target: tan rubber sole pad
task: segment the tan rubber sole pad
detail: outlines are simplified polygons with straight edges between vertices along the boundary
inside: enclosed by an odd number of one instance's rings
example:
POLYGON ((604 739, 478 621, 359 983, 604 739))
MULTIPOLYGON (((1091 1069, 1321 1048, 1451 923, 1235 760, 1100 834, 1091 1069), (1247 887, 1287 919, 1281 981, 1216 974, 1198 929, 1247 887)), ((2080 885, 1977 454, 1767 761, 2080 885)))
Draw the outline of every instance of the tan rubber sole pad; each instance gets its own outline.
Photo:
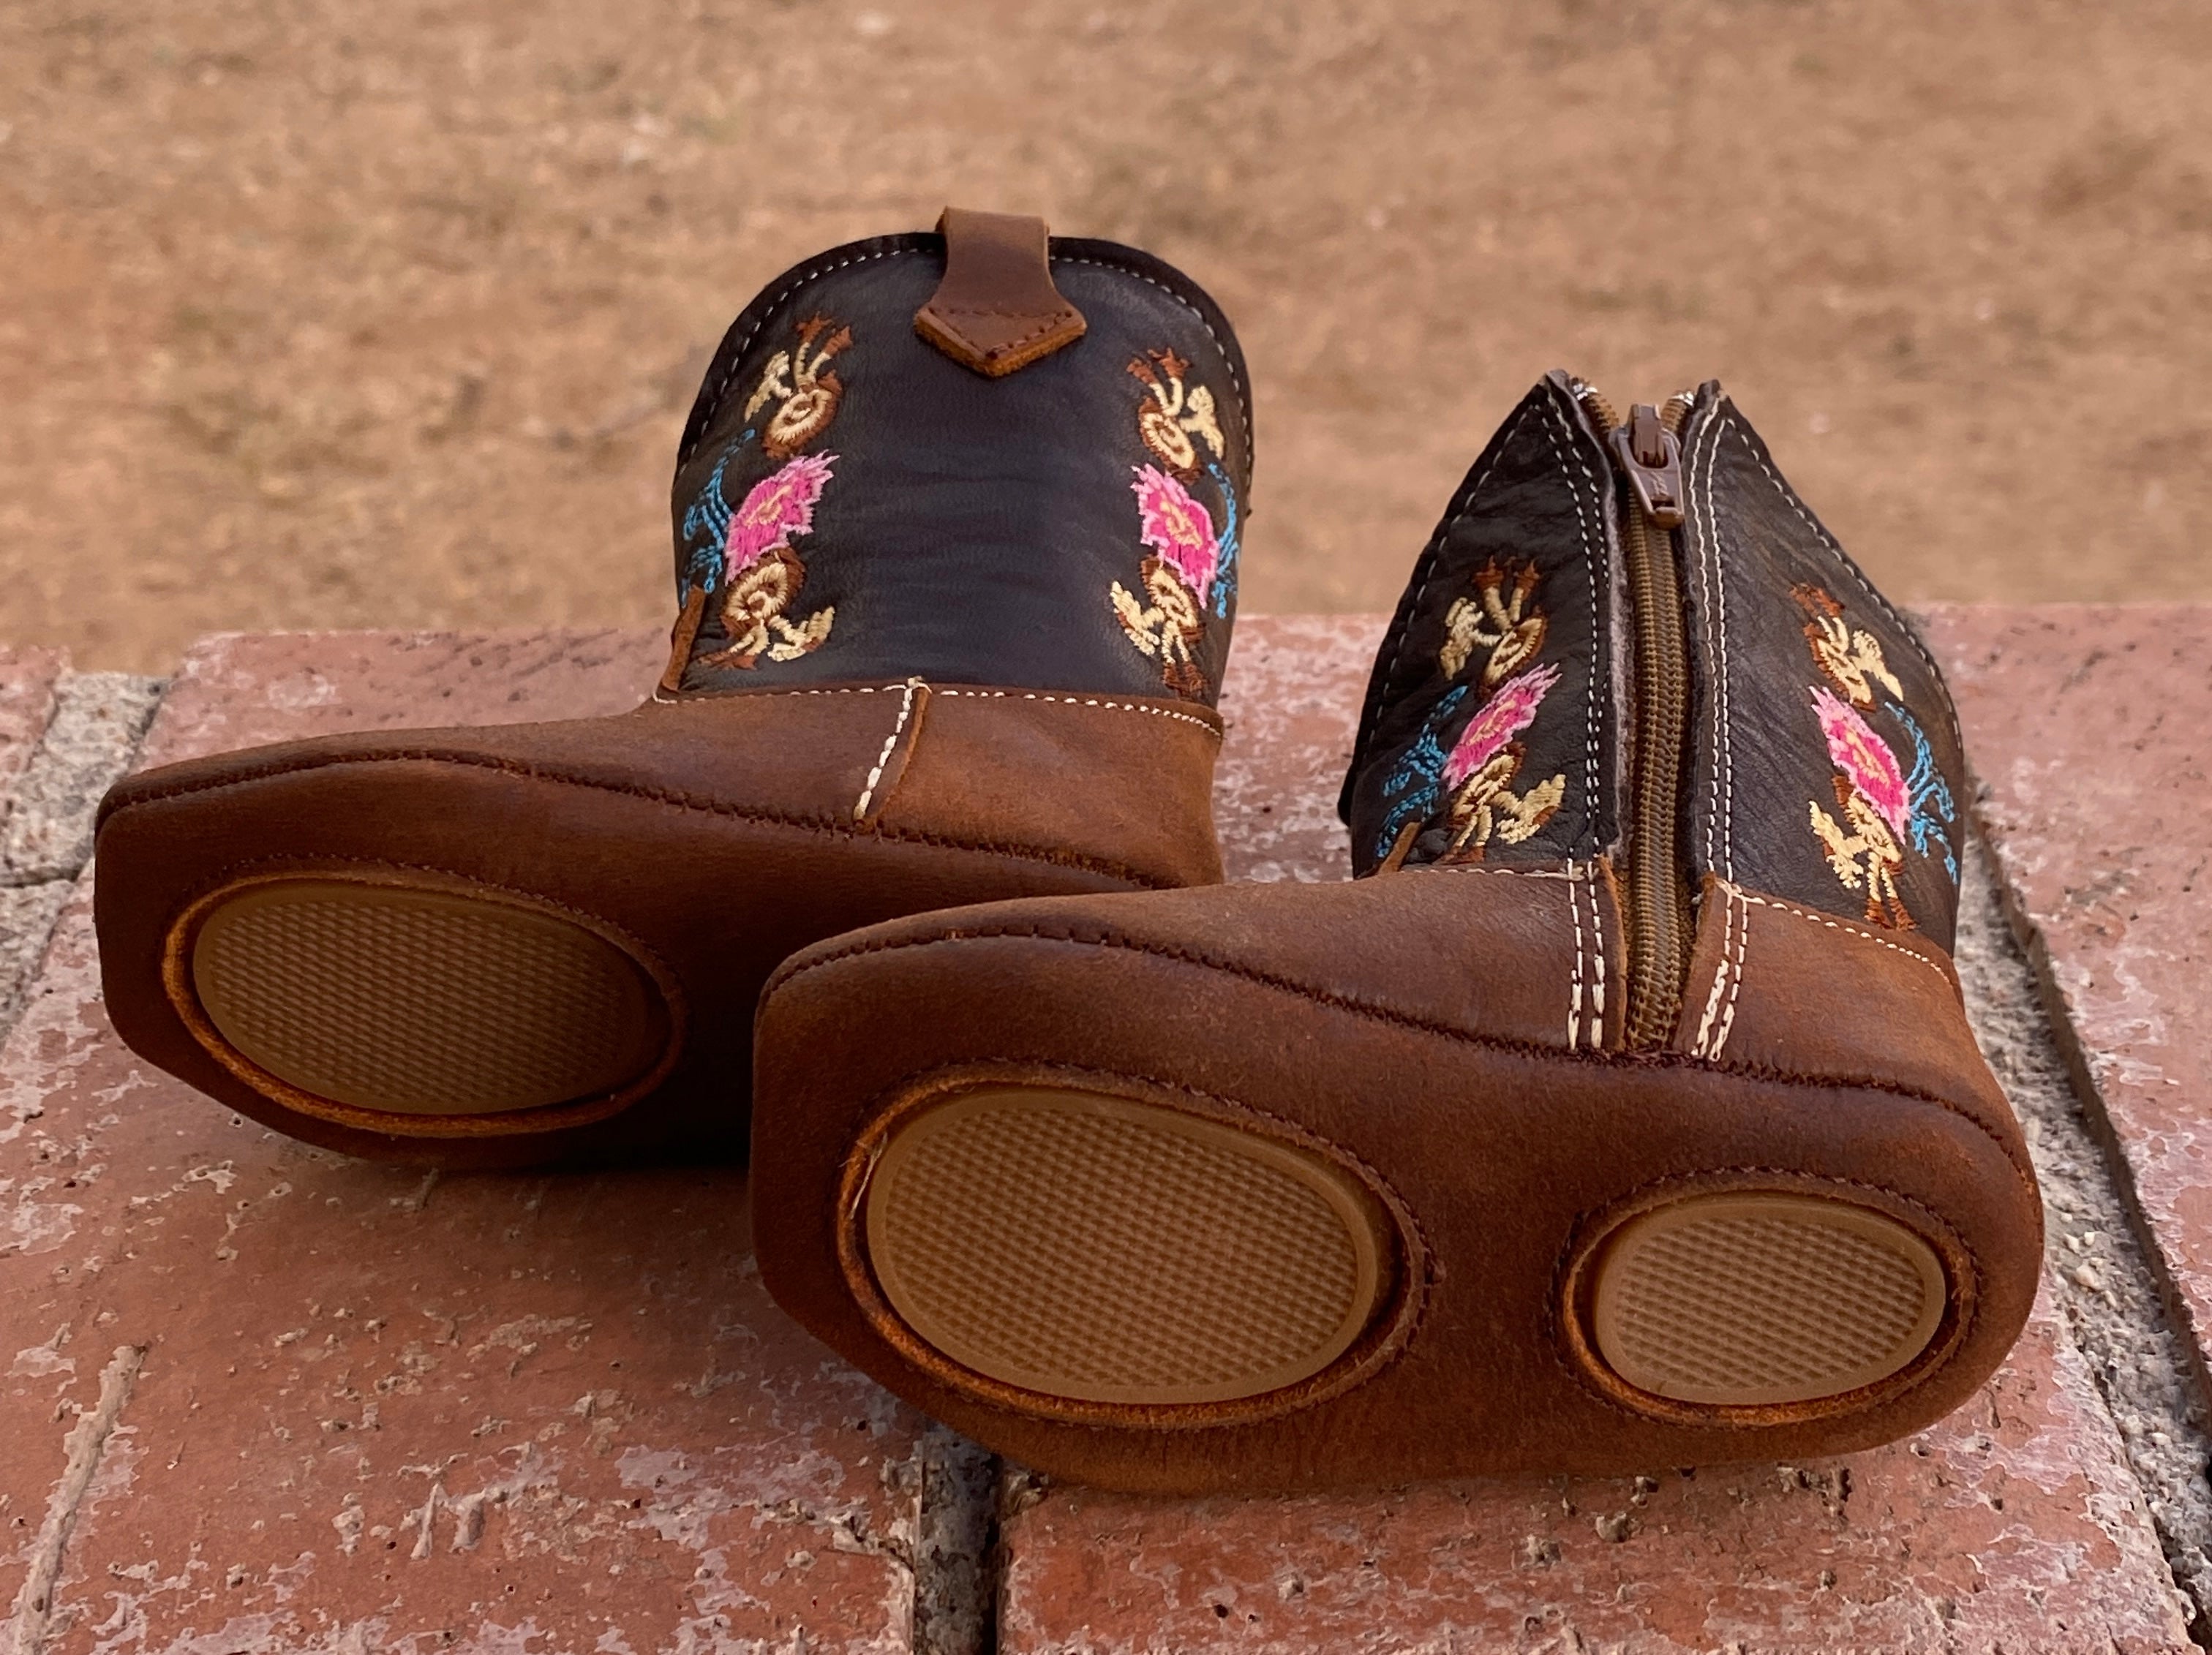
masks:
POLYGON ((1887 1216, 1840 1201, 1782 1193, 1747 1193, 1688 1198, 1632 1219, 1604 1246, 1591 1303, 1594 1343, 1602 1359, 1627 1385, 1653 1396, 1690 1403, 1751 1406, 1808 1403, 1871 1385, 1902 1370, 1925 1349, 1942 1320, 1948 1298, 1944 1272, 1934 1251, 1911 1231, 1887 1216))
POLYGON ((953 1363, 1005 1385, 1083 1403, 1171 1406, 1251 1397, 1308 1379, 1342 1357, 1366 1328, 1389 1283, 1389 1229, 1371 1198, 1347 1171, 1300 1148, 1169 1108, 1075 1090, 1010 1087, 971 1092, 920 1113, 889 1137, 868 1179, 862 1214, 869 1262, 884 1300, 917 1336, 953 1363))
POLYGON ((289 878, 248 887, 222 899, 200 921, 190 950, 191 985, 213 1031, 250 1064, 310 1099, 399 1116, 482 1116, 529 1110, 617 1093, 655 1066, 670 1039, 664 997, 638 962, 606 937, 557 913, 495 894, 338 879, 289 878))

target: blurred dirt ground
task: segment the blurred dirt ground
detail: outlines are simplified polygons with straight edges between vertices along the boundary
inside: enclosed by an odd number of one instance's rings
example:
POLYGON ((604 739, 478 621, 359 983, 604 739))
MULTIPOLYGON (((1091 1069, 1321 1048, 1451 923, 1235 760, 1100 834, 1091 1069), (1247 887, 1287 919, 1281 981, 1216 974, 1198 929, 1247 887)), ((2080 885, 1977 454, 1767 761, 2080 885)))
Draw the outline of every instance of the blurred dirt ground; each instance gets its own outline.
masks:
POLYGON ((1721 376, 1848 547, 1900 597, 2121 598, 2212 595, 2212 140, 2203 120, 2212 12, 2198 0, 1652 3, 1545 0, 1480 4, 676 0, 375 3, 371 0, 13 0, 0 9, 0 640, 67 643, 84 666, 162 670, 190 636, 214 628, 662 621, 668 613, 665 479, 695 378, 730 315, 784 264, 841 239, 928 224, 944 201, 1047 214, 1057 229, 1139 242, 1197 275, 1237 320, 1255 368, 1261 446, 1246 596, 1263 610, 1386 607, 1453 485, 1511 401, 1546 367, 1567 365, 1626 400, 1721 376))

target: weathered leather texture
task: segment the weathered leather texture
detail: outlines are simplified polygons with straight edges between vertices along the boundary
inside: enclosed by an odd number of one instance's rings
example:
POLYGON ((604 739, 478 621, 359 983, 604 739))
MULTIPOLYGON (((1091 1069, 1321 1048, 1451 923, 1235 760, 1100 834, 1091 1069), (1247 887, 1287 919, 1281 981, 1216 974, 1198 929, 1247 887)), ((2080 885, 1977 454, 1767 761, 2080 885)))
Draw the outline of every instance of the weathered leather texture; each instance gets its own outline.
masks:
POLYGON ((1611 474, 1602 444, 1559 375, 1532 389, 1474 463, 1419 559, 1376 659, 1340 808, 1351 828, 1354 871, 1364 875, 1384 860, 1408 822, 1425 823, 1407 860, 1433 861, 1451 840, 1445 771, 1455 747, 1499 683, 1487 639, 1504 630, 1486 609, 1486 591, 1510 609, 1522 576, 1534 573, 1516 613, 1523 627, 1541 617, 1541 641, 1532 656, 1498 658, 1516 677, 1549 679, 1534 719, 1512 738, 1525 752, 1515 784, 1521 794, 1558 777, 1563 797, 1550 820, 1522 841, 1493 838, 1484 856, 1490 864, 1520 865, 1595 855, 1617 840, 1618 685, 1615 668, 1619 562, 1611 474), (1453 648, 1454 616, 1482 638, 1453 648))
POLYGON ((649 704, 615 718, 460 730, 385 731, 295 743, 167 766, 118 782, 100 809, 95 906, 107 1010, 127 1045, 245 1114, 347 1153, 451 1166, 605 1161, 617 1153, 741 1154, 745 1142, 750 1029, 758 988, 781 959, 809 942, 893 915, 1012 894, 1139 889, 1221 877, 1209 806, 1219 724, 1212 712, 1170 701, 1051 697, 1036 692, 884 683, 649 704), (524 893, 633 938, 681 987, 687 1034, 678 1069, 658 1094, 604 1124, 550 1135, 428 1143, 332 1125, 284 1109, 239 1081, 196 1041, 161 987, 161 954, 173 926, 202 895, 257 872, 419 869, 524 893))
POLYGON ((1185 276, 1146 255, 1111 243, 1060 238, 1050 242, 1050 278, 1086 321, 1083 336, 1000 379, 975 372, 917 334, 915 318, 946 275, 944 239, 934 233, 883 237, 834 249, 785 273, 732 325, 686 426, 673 490, 680 657, 668 682, 678 693, 737 691, 903 676, 1118 695, 1175 695, 1211 705, 1226 660, 1237 584, 1237 548, 1249 508, 1251 433, 1246 371, 1234 336, 1216 306, 1185 276), (1177 569, 1158 573, 1138 493, 1147 469, 1199 508, 1206 528, 1177 569), (1153 610, 1152 653, 1136 640, 1114 595, 1117 585, 1141 613, 1153 610), (775 490, 797 488, 778 518, 775 490))
MULTIPOLYGON (((1955 924, 1964 765, 1955 713, 1938 670, 1908 622, 1878 593, 1786 483, 1741 412, 1711 384, 1699 390, 1681 433, 1688 520, 1676 536, 1691 707, 1682 820, 1683 871, 1694 890, 1706 874, 1883 929, 1919 931, 1948 949, 1955 924)), ((1485 716, 1486 649, 1455 659, 1450 620, 1491 591, 1508 601, 1515 567, 1537 571, 1522 618, 1541 615, 1541 646, 1512 669, 1522 683, 1547 681, 1533 718, 1510 735, 1521 755, 1507 798, 1528 799, 1553 777, 1562 786, 1555 815, 1519 841, 1503 815, 1481 859, 1502 865, 1620 849, 1624 778, 1617 761, 1632 681, 1616 667, 1628 634, 1615 488, 1598 437, 1560 374, 1532 391, 1474 466, 1416 569, 1376 665, 1342 803, 1358 873, 1382 864, 1407 820, 1425 824, 1403 856, 1413 865, 1453 856, 1452 760, 1485 716)), ((1483 640, 1504 630, 1486 618, 1483 640)))
POLYGON ((1709 875, 1844 918, 1898 931, 1916 929, 1947 951, 1954 942, 1966 795, 1963 754, 1955 712, 1936 664, 1908 622, 1876 591, 1781 476, 1763 442, 1716 384, 1702 387, 1681 436, 1688 511, 1680 579, 1692 646, 1691 765, 1685 840, 1692 880, 1709 875), (1856 809, 1837 792, 1841 771, 1824 736, 1823 707, 1845 738, 1861 724, 1874 742, 1858 741, 1869 785, 1856 809), (1811 813, 1818 809, 1846 840, 1875 840, 1856 855, 1860 883, 1850 886, 1830 862, 1811 813), (1898 903, 1870 902, 1865 882, 1870 862, 1894 880, 1898 903))
POLYGON ((1477 463, 1419 562, 1378 658, 1343 799, 1358 878, 1343 885, 1254 886, 1009 903, 894 921, 794 955, 765 991, 756 1046, 757 1246, 765 1282, 793 1315, 898 1393, 1026 1464, 1124 1488, 1192 1493, 1508 1472, 1594 1472, 1837 1452, 1893 1440, 1960 1404, 1996 1366, 2025 1321, 2039 1277, 2041 1207, 2020 1128, 1972 1038, 1948 953, 1956 898, 1941 845, 1913 842, 1911 809, 1963 777, 1948 701, 1932 664, 1790 494, 1717 386, 1698 392, 1684 427, 1694 492, 1678 559, 1690 696, 1675 824, 1697 899, 1678 1021, 1658 1050, 1626 1050, 1630 930, 1621 885, 1632 627, 1616 518, 1625 498, 1569 381, 1555 374, 1526 397, 1477 463), (1105 1422, 1013 1403, 922 1343, 871 1319, 841 1227, 856 1151, 905 1100, 992 1080, 1106 1093, 1320 1143, 1370 1172, 1412 1216, 1426 1300, 1388 1364, 1267 1418, 1133 1411, 1105 1422), (1942 1257, 1947 1319, 1923 1361, 1835 1403, 1674 1409, 1639 1405, 1577 1352, 1572 1272, 1620 1217, 1697 1194, 1802 1192, 1893 1217, 1942 1257), (1900 907, 1869 914, 1869 843, 1894 822, 1900 907), (1917 783, 1908 722, 1925 731, 1929 759, 1917 783))
POLYGON ((1617 1051, 1617 996, 1593 1040, 1595 985, 1620 975, 1620 916, 1601 870, 1556 864, 1544 868, 1405 870, 1340 886, 1281 884, 1006 903, 892 922, 808 949, 781 968, 764 998, 757 1044, 756 1237, 764 1281, 781 1303, 847 1358, 941 1419, 1022 1462, 1107 1486, 1184 1493, 1351 1486, 1442 1476, 1627 1470, 1841 1452, 1901 1436, 1965 1402, 2017 1336, 2034 1293, 2041 1213, 2020 1131, 1978 1054, 1960 1004, 1928 957, 1852 941, 1840 952, 1821 926, 1758 908, 1729 1048, 1711 1059, 1617 1051), (1325 1403, 1260 1421, 1072 1424, 1000 1404, 901 1354, 862 1314, 839 1269, 837 1191, 846 1158, 880 1110, 938 1076, 1048 1082, 1136 1095, 1182 1094, 1217 1111, 1316 1135, 1372 1168, 1413 1213, 1426 1256, 1428 1302, 1403 1350, 1376 1374, 1325 1403), (1967 1312, 1950 1357, 1906 1387, 1845 1418, 1747 1417, 1688 1424, 1638 1415, 1592 1387, 1562 1350, 1557 1270, 1575 1235, 1626 1202, 1744 1182, 1841 1190, 1959 1242, 1967 1312), (1840 1003, 1816 985, 1842 969, 1860 991, 1840 1003), (1788 1035, 1816 1007, 1826 1027, 1817 1041, 1788 1035))

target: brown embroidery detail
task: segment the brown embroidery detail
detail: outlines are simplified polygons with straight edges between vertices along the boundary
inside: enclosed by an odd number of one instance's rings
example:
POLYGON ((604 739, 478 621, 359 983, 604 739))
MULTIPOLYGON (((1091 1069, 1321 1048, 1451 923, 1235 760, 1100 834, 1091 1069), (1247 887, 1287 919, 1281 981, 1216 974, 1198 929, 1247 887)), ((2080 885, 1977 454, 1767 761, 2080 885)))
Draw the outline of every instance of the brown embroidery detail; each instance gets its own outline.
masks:
POLYGON ((769 362, 745 406, 743 415, 749 421, 772 401, 778 404, 762 431, 762 447, 770 458, 786 459, 826 431, 837 411, 843 388, 837 374, 826 365, 854 343, 849 326, 835 326, 830 318, 817 314, 799 323, 796 349, 779 351, 769 362))
POLYGON ((702 664, 753 669, 762 658, 779 662, 793 660, 817 648, 830 634, 835 607, 826 607, 796 624, 785 617, 804 588, 805 569, 802 561, 787 546, 771 548, 735 579, 726 592, 721 611, 722 627, 731 641, 726 648, 702 658, 702 664))
POLYGON ((1195 664, 1194 653, 1205 634, 1205 624, 1199 601, 1174 569, 1158 557, 1147 556, 1140 564, 1146 595, 1152 600, 1149 607, 1117 582, 1112 585, 1109 596, 1116 615, 1127 634, 1142 653, 1162 662, 1164 681, 1179 697, 1201 700, 1208 686, 1195 664))
POLYGON ((1791 595, 1809 617, 1803 629, 1814 660, 1822 672, 1856 707, 1874 706, 1873 683, 1880 683, 1894 700, 1903 700, 1902 684, 1887 668, 1880 640, 1866 629, 1851 627, 1844 618, 1843 606, 1826 591, 1809 583, 1793 585, 1791 595))
POLYGON ((1897 840, 1883 816, 1844 774, 1832 777, 1836 799, 1849 825, 1849 832, 1815 802, 1809 806, 1811 826, 1822 842, 1830 867, 1848 889, 1866 893, 1865 918, 1869 924, 1904 930, 1916 929, 1902 900, 1896 878, 1904 858, 1897 840))
POLYGON ((1541 650, 1548 627, 1543 610, 1529 602, 1540 579, 1540 572, 1533 563, 1503 567, 1493 559, 1476 574, 1477 594, 1456 598, 1445 615, 1446 640, 1438 654, 1438 664, 1446 678, 1456 678, 1479 647, 1490 652, 1479 683, 1486 694, 1535 658, 1541 650))
POLYGON ((684 604, 672 631, 670 657, 659 686, 665 693, 673 694, 678 692, 705 615, 708 594, 704 585, 694 585, 688 589, 684 604))
POLYGON ((1128 362, 1127 371, 1146 385, 1150 396, 1139 412, 1139 430, 1146 446, 1175 473, 1186 478, 1194 474, 1200 459, 1194 438, 1200 440, 1217 459, 1225 448, 1211 390, 1202 385, 1185 386, 1184 377, 1191 364, 1170 349, 1152 351, 1128 362))

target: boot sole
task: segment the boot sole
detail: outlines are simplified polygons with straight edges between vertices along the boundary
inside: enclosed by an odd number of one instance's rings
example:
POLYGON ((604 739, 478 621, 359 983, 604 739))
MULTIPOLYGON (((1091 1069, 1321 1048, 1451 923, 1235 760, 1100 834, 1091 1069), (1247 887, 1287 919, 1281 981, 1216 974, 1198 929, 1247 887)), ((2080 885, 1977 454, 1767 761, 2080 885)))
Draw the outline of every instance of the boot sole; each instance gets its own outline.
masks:
POLYGON ((283 876, 242 882, 194 906, 171 931, 165 953, 164 987, 177 1013, 212 1057, 258 1091, 301 1114, 343 1125, 425 1137, 525 1135, 587 1124, 619 1112, 663 1080, 677 1053, 679 1023, 669 973, 612 928, 542 901, 462 878, 396 872, 385 876, 283 876))
POLYGON ((1395 1273, 1390 1228, 1380 1204, 1349 1171, 1307 1149, 1182 1112, 1103 1094, 1045 1088, 991 1088, 924 1110, 893 1131, 866 1171, 860 1223, 876 1289, 913 1335, 953 1367, 1046 1399, 1060 1412, 1099 1403, 1164 1408, 1236 1401, 1294 1386, 1338 1362, 1370 1325, 1395 1273))
MULTIPOLYGON (((1025 1395, 1041 1414, 1075 1418, 1100 1403, 1159 1409, 1254 1402, 1328 1375, 1376 1326, 1418 1237, 1395 1230, 1371 1187, 1315 1151, 1163 1106, 1072 1088, 994 1088, 966 1094, 908 1117, 847 1170, 863 1191, 854 1220, 871 1277, 854 1287, 887 1309, 946 1373, 1025 1395)), ((1562 1258, 1573 1344, 1617 1399, 1660 1418, 1692 1410, 1818 1407, 1889 1380, 1924 1355, 1943 1322, 1952 1295, 1937 1251, 1894 1218, 1841 1199, 1751 1186, 1698 1193, 1636 1213, 1562 1258)))

